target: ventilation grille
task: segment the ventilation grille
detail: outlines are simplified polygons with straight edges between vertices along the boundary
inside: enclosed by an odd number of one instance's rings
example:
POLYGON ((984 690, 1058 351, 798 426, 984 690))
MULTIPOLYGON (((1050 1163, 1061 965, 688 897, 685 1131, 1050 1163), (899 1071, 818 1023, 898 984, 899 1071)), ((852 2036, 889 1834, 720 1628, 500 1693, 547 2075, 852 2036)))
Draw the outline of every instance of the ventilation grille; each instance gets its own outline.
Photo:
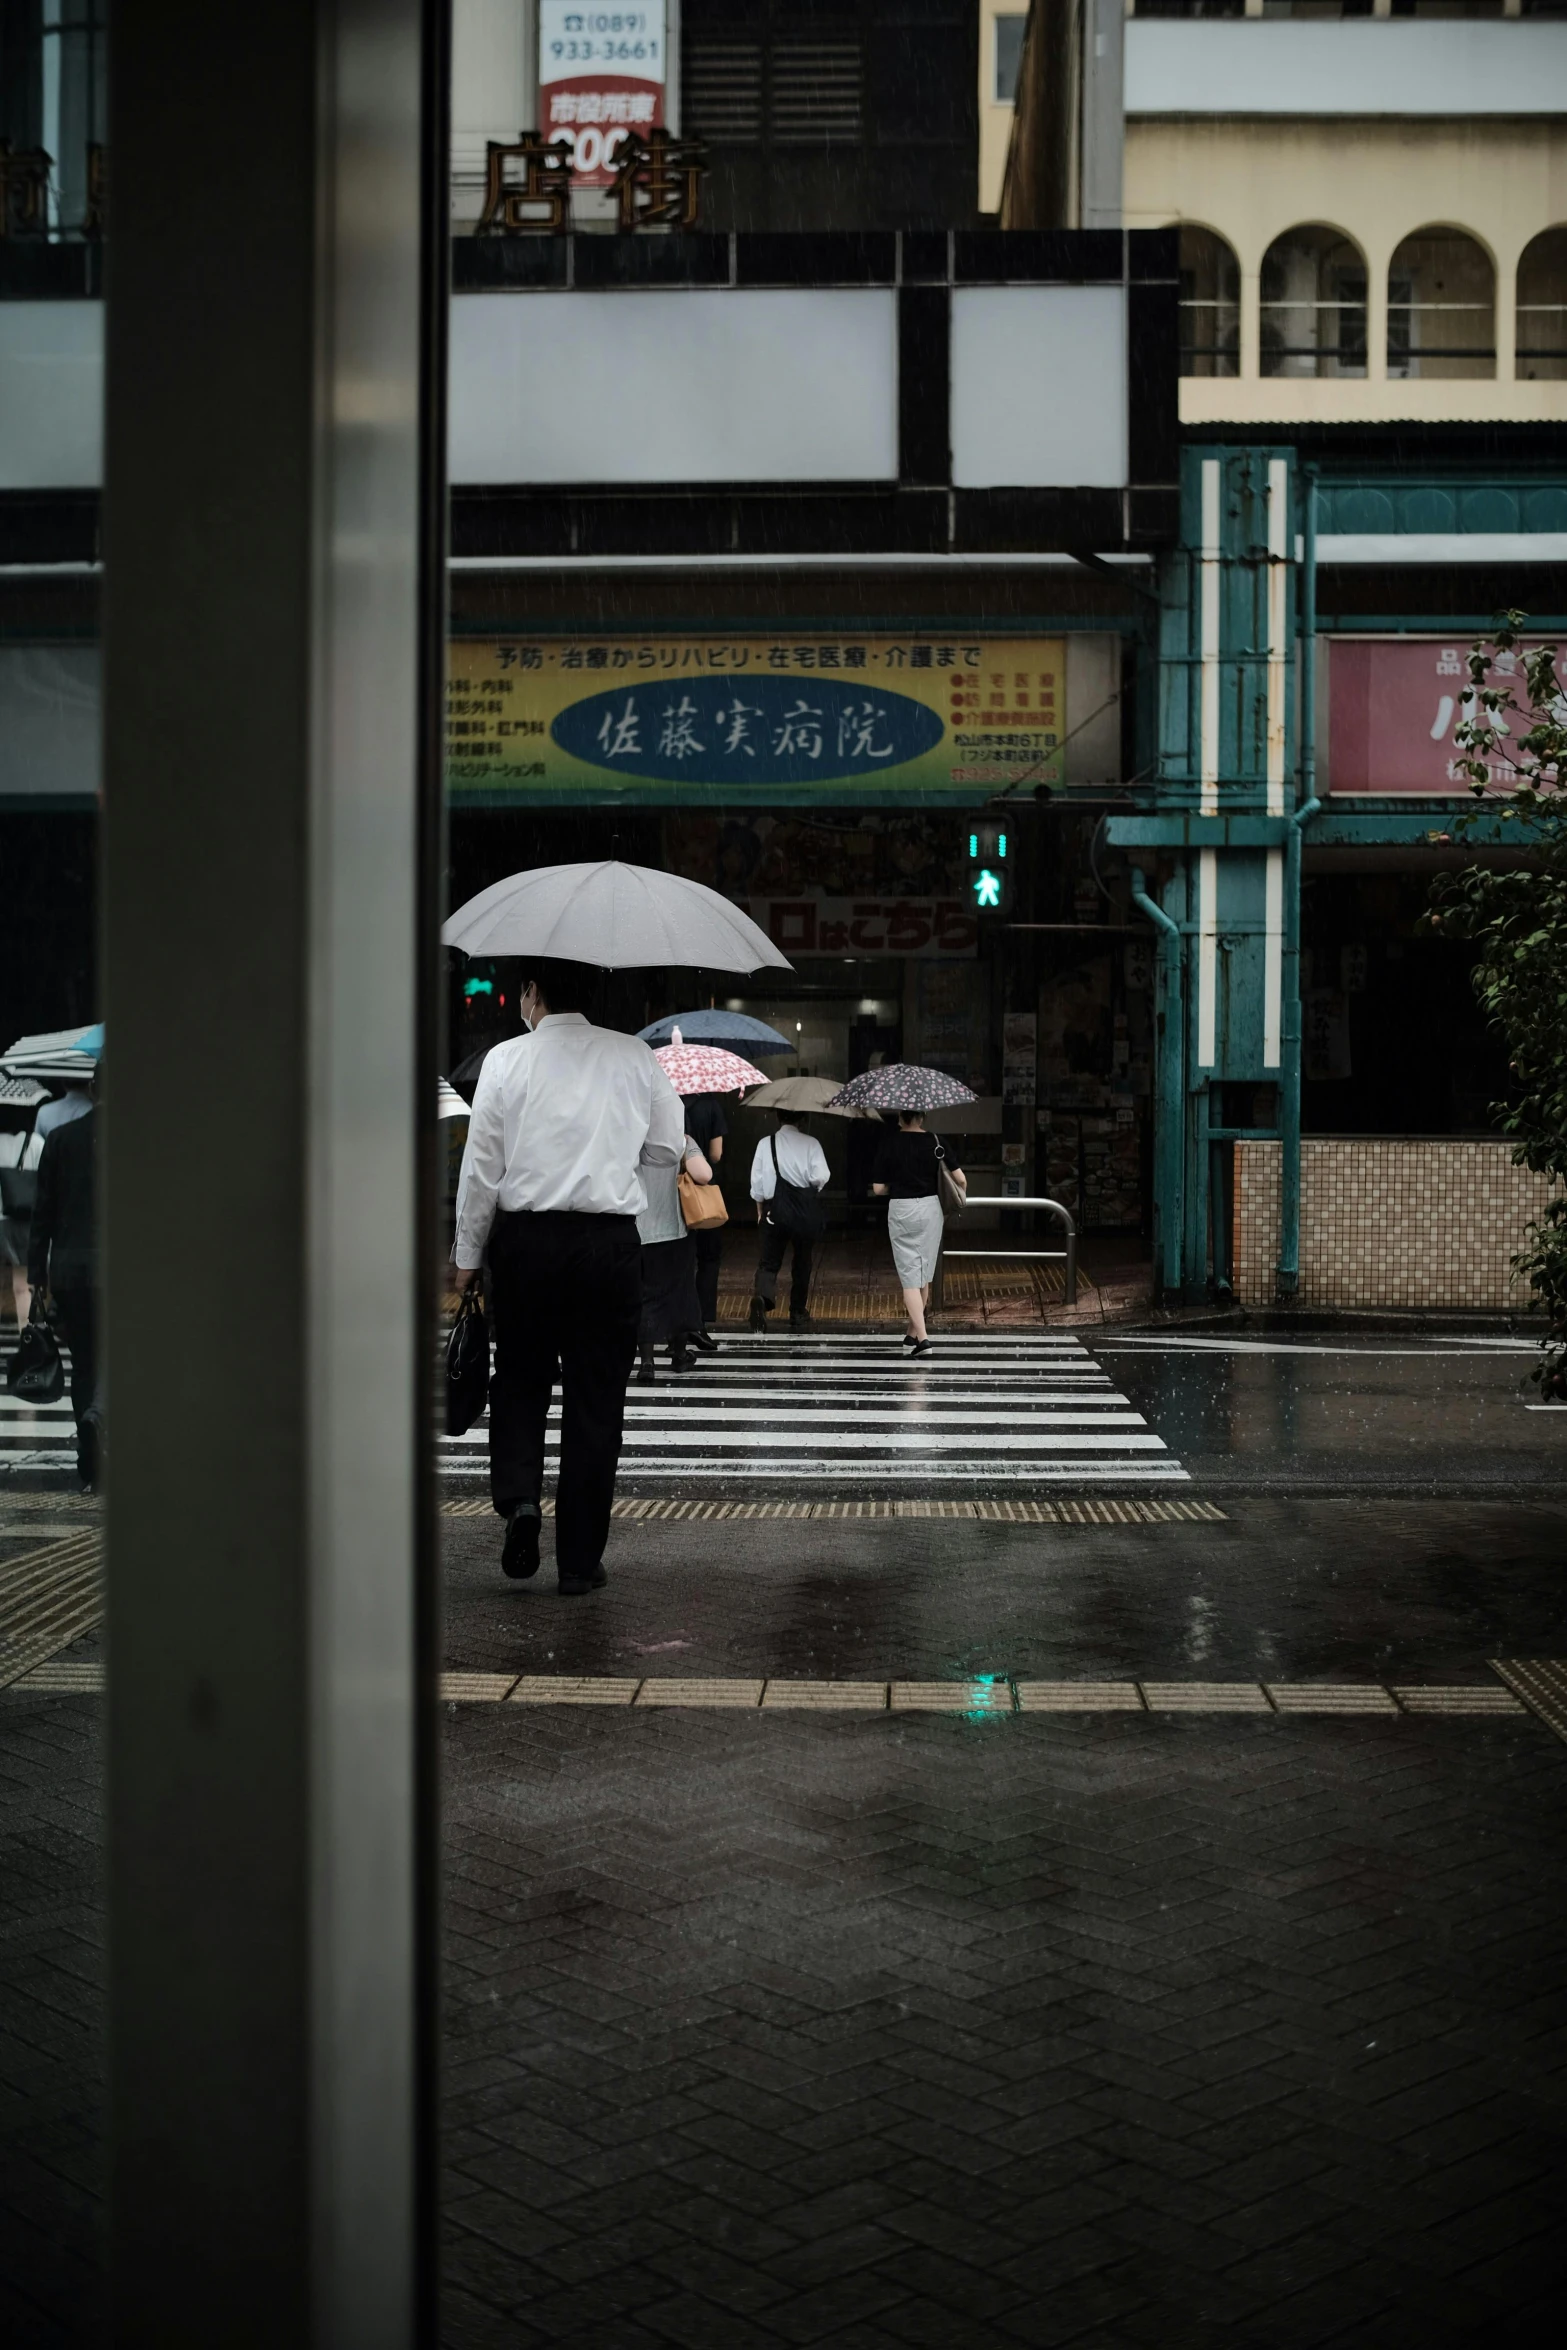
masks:
POLYGON ((719 144, 755 144, 760 140, 762 124, 762 49, 760 43, 693 39, 686 46, 683 69, 682 110, 685 126, 691 133, 719 144))
POLYGON ((758 145, 766 131, 775 143, 799 145, 860 139, 863 121, 863 67, 858 40, 779 40, 768 54, 760 42, 691 36, 685 45, 682 90, 682 123, 692 134, 722 145, 758 145))
POLYGON ((797 144, 859 139, 862 125, 862 64, 860 44, 856 40, 814 41, 788 40, 775 45, 771 62, 771 132, 776 143, 797 144))

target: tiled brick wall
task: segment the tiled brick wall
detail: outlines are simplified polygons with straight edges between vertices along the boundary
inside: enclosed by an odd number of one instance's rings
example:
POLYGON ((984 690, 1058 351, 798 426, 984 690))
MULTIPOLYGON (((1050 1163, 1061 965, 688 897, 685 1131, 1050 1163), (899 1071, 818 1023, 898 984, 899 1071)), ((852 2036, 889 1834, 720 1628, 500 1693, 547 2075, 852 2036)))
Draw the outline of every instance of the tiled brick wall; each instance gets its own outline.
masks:
MULTIPOLYGON (((1552 1191, 1549 1179, 1513 1165, 1509 1143, 1489 1140, 1308 1139, 1303 1142, 1299 1303, 1330 1308, 1409 1307, 1522 1310, 1529 1302, 1528 1286, 1511 1280, 1510 1263, 1529 1220, 1543 1209, 1552 1191)), ((1273 1303, 1278 1221, 1279 1145, 1271 1141, 1236 1144, 1233 1237, 1234 1289, 1238 1302, 1261 1307, 1273 1303)))

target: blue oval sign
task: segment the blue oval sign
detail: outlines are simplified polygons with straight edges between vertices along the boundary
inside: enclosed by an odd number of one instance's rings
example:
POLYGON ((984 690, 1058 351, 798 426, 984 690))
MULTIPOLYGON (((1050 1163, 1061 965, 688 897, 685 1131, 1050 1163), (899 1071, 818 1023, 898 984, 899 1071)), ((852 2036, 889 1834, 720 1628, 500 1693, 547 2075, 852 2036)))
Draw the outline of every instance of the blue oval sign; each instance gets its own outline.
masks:
POLYGON ((825 778, 872 777, 924 756, 940 742, 946 729, 941 715, 921 702, 874 684, 820 678, 740 675, 631 684, 575 702, 552 721, 551 737, 562 750, 585 764, 644 778, 742 786, 802 784, 825 778))

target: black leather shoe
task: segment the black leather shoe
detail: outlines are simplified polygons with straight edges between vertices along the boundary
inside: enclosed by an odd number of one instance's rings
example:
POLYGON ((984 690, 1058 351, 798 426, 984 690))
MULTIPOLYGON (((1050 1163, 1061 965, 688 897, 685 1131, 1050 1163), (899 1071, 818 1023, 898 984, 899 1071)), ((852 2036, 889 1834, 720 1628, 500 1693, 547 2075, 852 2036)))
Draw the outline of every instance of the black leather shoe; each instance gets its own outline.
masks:
POLYGON ((606 1568, 600 1562, 587 1576, 559 1577, 559 1592, 561 1596, 581 1596, 605 1586, 608 1580, 606 1568))
POLYGON ((656 1385, 656 1374, 655 1359, 650 1349, 641 1354, 635 1377, 636 1383, 640 1385, 656 1385))
POLYGON ((678 1352, 671 1350, 671 1369, 676 1376, 686 1375, 692 1372, 696 1366, 696 1355, 690 1351, 678 1352))
POLYGON ((514 1509, 509 1518, 501 1562, 504 1574, 513 1579, 528 1579, 538 1570, 540 1559, 541 1514, 537 1506, 524 1504, 514 1509))
POLYGON ((710 1354, 720 1351, 720 1342, 705 1329, 690 1333, 690 1344, 700 1352, 710 1354))
POLYGON ((750 1302, 749 1315, 749 1327, 754 1332, 762 1332, 766 1326, 768 1310, 767 1302, 758 1296, 753 1296, 750 1302))

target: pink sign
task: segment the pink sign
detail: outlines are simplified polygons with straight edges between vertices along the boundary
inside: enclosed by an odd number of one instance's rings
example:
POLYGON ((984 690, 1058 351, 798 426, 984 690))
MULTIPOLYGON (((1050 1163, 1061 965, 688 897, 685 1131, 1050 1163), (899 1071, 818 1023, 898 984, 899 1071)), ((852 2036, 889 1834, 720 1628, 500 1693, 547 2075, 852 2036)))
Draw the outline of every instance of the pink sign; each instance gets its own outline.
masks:
MULTIPOLYGON (((1454 739, 1457 728, 1474 713, 1461 702, 1469 683, 1467 637, 1447 639, 1334 639, 1329 651, 1329 788, 1333 794, 1406 794, 1449 798, 1468 793, 1470 780, 1457 764, 1465 755, 1454 739)), ((1524 698, 1523 649, 1495 658, 1489 684, 1524 698)), ((1516 780, 1515 770, 1505 758, 1488 759, 1495 788, 1507 791, 1516 780)))

